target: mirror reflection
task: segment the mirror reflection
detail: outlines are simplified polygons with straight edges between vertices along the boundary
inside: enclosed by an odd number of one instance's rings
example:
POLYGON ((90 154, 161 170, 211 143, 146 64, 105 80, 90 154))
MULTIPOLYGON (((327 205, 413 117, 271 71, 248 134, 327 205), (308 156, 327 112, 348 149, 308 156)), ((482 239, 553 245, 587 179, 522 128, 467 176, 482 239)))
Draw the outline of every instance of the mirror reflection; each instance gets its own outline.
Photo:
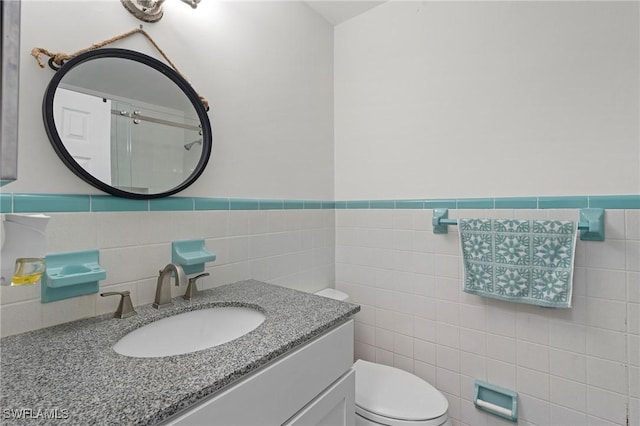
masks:
MULTIPOLYGON (((169 79, 166 73, 135 60, 109 56, 83 61, 66 70, 57 83, 52 98, 53 127, 49 132, 57 152, 75 172, 85 178, 85 174, 100 182, 103 190, 132 198, 149 198, 176 192, 176 188, 190 184, 190 178, 197 178, 206 164, 210 151, 210 133, 208 120, 203 130, 202 117, 207 115, 198 100, 194 103, 203 110, 197 111, 192 98, 174 81, 178 74, 169 79)), ((57 73, 65 71, 68 62, 57 73)))

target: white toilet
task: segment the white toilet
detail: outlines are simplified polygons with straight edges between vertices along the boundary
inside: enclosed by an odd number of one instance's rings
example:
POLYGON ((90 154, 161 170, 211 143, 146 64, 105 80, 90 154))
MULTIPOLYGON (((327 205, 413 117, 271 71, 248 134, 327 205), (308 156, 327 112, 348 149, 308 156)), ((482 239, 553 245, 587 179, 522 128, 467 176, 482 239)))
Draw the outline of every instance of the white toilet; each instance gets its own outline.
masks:
MULTIPOLYGON (((353 367, 356 373, 356 393, 355 397, 356 413, 356 426, 375 426, 379 425, 396 426, 452 426, 448 413, 448 401, 437 389, 422 379, 408 372, 392 367, 357 359, 353 367)), ((327 288, 314 294, 321 296, 343 301, 348 301, 348 295, 335 289, 327 288)))

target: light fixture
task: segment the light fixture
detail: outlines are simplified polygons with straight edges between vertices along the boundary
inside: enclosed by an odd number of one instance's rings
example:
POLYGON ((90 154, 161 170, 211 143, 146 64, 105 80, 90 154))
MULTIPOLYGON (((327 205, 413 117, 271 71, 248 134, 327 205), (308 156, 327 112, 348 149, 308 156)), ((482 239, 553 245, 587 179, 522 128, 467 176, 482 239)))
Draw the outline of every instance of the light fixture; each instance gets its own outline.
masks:
MULTIPOLYGON (((121 0, 121 2, 127 10, 137 18, 145 22, 157 22, 163 17, 163 4, 165 0, 121 0)), ((201 0, 180 0, 195 9, 200 1, 201 0)))
POLYGON ((185 3, 190 5, 193 9, 197 8, 198 3, 202 0, 181 0, 185 3))

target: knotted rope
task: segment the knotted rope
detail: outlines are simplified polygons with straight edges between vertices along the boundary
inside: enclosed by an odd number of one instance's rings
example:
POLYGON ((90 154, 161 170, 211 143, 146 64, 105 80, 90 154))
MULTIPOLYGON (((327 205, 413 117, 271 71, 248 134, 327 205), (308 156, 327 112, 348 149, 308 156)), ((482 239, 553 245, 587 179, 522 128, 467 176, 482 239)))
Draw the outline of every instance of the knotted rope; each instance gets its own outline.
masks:
MULTIPOLYGON (((101 48, 107 45, 138 33, 143 35, 156 49, 169 64, 183 79, 187 80, 165 53, 145 30, 140 25, 140 27, 119 35, 92 45, 84 49, 79 50, 73 53, 69 54, 61 52, 55 53, 43 48, 37 47, 32 49, 31 54, 36 60, 41 68, 45 68, 45 63, 41 58, 41 54, 51 58, 49 62, 55 63, 58 67, 62 66, 64 62, 86 52, 101 48)), ((207 100, 202 96, 198 94, 200 100, 207 111, 209 110, 209 105, 207 100)))

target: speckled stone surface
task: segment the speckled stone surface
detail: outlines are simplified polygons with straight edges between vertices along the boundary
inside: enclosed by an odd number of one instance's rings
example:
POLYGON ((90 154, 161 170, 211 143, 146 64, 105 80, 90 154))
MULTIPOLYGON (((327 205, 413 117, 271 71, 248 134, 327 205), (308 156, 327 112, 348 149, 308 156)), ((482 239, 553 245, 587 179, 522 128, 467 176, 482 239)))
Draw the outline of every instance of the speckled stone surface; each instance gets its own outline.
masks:
POLYGON ((201 292, 191 301, 175 298, 173 307, 158 311, 147 305, 136 308, 138 315, 125 319, 114 319, 109 315, 87 319, 0 339, 1 377, 0 424, 111 425, 146 425, 155 424, 188 407, 337 325, 346 321, 359 310, 359 306, 253 280, 247 280, 201 292), (258 328, 239 338, 219 346, 192 353, 158 358, 133 358, 117 354, 111 347, 125 334, 157 319, 192 310, 206 308, 214 305, 252 306, 263 312, 267 318, 258 328), (9 410, 27 410, 28 419, 17 420, 9 410))

